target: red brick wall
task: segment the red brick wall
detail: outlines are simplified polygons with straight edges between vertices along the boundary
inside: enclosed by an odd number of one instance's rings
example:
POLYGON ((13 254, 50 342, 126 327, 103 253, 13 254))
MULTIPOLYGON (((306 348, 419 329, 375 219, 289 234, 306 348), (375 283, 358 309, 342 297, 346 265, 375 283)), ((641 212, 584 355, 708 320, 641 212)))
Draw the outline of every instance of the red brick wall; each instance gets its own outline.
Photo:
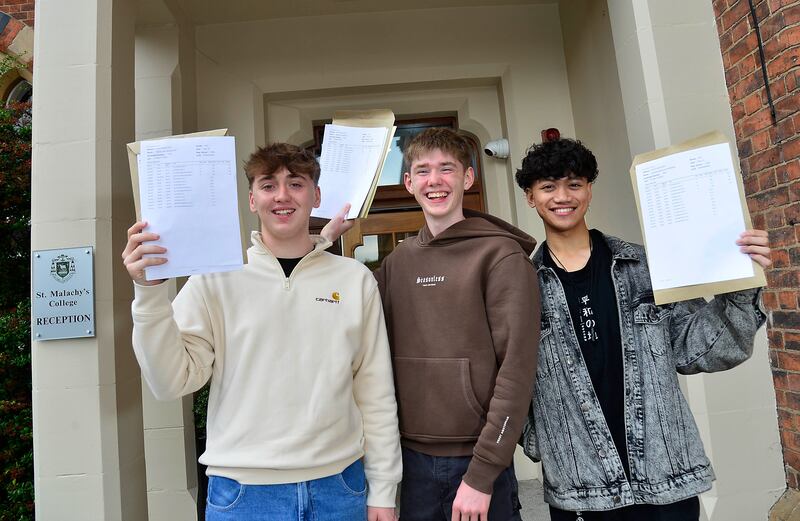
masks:
POLYGON ((34 10, 35 0, 0 0, 0 12, 6 13, 29 26, 34 27, 34 10))
POLYGON ((800 484, 800 311, 798 305, 800 280, 800 129, 800 0, 754 0, 762 38, 768 79, 776 111, 776 123, 771 120, 754 25, 748 0, 713 0, 745 189, 755 227, 768 230, 773 248, 773 267, 767 271, 768 289, 764 295, 764 304, 772 312, 768 330, 770 353, 788 486, 797 490, 800 484))

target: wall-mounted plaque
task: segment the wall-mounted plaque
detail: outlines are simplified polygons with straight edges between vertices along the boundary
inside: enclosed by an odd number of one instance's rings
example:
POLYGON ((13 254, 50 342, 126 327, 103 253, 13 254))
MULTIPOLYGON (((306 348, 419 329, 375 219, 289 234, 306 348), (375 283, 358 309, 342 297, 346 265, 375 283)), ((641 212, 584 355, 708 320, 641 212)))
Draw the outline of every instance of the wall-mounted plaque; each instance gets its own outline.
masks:
POLYGON ((47 340, 89 337, 95 337, 94 318, 93 250, 91 246, 74 248, 34 251, 32 257, 32 282, 33 286, 32 327, 34 340, 47 340))

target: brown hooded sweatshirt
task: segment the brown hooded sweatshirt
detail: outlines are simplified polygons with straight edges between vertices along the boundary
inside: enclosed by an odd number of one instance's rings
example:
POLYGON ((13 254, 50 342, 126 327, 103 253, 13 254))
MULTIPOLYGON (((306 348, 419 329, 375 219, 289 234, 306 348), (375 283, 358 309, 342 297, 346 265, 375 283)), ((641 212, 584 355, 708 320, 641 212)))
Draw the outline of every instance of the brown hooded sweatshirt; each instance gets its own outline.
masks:
POLYGON ((425 226, 416 237, 405 240, 385 260, 376 274, 382 296, 393 361, 402 445, 422 453, 438 456, 473 456, 463 480, 470 486, 485 493, 491 493, 495 479, 510 464, 528 412, 535 375, 539 340, 540 306, 537 274, 528 257, 537 243, 531 236, 495 217, 465 210, 466 219, 451 226, 434 238, 425 226))

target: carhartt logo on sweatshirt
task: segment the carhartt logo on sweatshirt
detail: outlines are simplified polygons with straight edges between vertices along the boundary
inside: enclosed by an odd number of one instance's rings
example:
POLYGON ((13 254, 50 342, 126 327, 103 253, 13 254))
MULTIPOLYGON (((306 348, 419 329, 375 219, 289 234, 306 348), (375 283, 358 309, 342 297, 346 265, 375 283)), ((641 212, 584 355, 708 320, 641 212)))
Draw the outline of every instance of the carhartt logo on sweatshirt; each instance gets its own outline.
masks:
POLYGON ((331 297, 329 298, 317 297, 316 300, 318 302, 323 302, 333 304, 339 304, 340 302, 340 296, 339 292, 334 291, 331 295, 331 297))
POLYGON ((421 285, 425 287, 436 286, 440 283, 444 283, 447 277, 440 275, 433 275, 431 276, 418 276, 416 280, 416 285, 421 285))

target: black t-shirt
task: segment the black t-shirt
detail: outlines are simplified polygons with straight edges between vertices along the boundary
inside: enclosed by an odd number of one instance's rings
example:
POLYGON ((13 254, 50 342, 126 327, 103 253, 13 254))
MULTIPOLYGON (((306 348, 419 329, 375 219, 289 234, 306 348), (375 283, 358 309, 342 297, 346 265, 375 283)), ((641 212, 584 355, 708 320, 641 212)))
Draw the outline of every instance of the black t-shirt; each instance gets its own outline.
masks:
POLYGON ((286 278, 288 278, 293 270, 303 257, 296 258, 292 258, 288 259, 284 258, 277 258, 284 272, 286 278))
POLYGON ((623 359, 617 303, 611 275, 612 254, 601 233, 591 229, 592 252, 586 266, 574 272, 566 272, 552 257, 547 246, 543 252, 544 264, 554 269, 563 286, 576 336, 597 397, 627 476, 630 476, 625 437, 624 398, 624 378, 623 359))

